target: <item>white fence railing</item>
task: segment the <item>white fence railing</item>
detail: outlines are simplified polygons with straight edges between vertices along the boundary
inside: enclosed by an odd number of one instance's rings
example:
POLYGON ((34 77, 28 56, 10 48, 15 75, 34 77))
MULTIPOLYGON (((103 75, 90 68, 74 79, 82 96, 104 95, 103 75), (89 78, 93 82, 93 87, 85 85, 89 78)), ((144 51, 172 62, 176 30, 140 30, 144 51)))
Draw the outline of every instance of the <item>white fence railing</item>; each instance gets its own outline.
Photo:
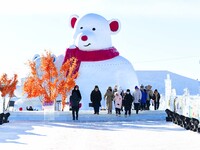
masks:
POLYGON ((169 100, 166 100, 167 105, 166 107, 172 111, 177 112, 178 114, 193 118, 195 118, 199 120, 200 120, 200 96, 182 95, 184 96, 171 96, 169 100))

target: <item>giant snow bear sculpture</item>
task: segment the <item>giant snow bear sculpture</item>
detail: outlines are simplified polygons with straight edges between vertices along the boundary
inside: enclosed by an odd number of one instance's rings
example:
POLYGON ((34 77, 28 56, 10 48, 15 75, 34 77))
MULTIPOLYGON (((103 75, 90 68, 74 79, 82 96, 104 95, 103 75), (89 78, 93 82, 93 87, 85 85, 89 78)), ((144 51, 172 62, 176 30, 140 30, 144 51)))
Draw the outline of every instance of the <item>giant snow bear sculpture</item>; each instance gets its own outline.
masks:
MULTIPOLYGON (((73 39, 73 43, 66 51, 65 57, 63 63, 70 57, 76 57, 78 60, 77 70, 79 74, 75 84, 79 85, 82 96, 82 102, 83 104, 82 109, 88 109, 88 104, 90 101, 90 95, 95 86, 98 85, 103 97, 108 87, 117 85, 125 90, 128 89, 133 90, 138 83, 137 77, 133 67, 129 61, 120 55, 116 48, 112 46, 111 35, 118 33, 120 29, 120 23, 117 19, 107 20, 101 16, 97 14, 90 13, 83 16, 84 17, 79 17, 76 15, 71 16, 70 21, 71 26, 74 30, 73 39)), ((103 107, 105 102, 102 102, 103 107)))

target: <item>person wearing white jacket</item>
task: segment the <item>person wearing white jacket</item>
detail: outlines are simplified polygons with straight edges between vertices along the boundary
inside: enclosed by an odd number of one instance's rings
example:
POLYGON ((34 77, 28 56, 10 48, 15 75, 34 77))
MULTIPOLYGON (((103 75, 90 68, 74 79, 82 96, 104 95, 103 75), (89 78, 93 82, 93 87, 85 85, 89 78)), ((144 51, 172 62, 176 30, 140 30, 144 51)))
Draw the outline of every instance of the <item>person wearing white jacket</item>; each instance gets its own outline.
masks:
POLYGON ((138 114, 140 104, 142 96, 142 94, 139 88, 137 87, 139 86, 135 86, 135 91, 133 93, 134 102, 133 100, 134 104, 134 109, 136 110, 136 114, 138 114))
POLYGON ((117 92, 115 92, 114 97, 115 104, 116 116, 120 116, 121 114, 122 100, 122 96, 117 92))

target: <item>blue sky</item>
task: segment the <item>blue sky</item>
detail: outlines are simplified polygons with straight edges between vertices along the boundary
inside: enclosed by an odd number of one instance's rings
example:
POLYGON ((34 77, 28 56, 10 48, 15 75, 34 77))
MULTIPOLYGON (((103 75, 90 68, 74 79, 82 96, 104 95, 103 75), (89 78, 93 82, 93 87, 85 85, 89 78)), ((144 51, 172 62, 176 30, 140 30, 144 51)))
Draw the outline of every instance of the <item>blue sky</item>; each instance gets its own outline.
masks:
POLYGON ((44 53, 44 48, 57 55, 64 54, 66 48, 70 45, 73 31, 69 26, 69 18, 73 13, 81 16, 87 13, 97 13, 104 16, 107 20, 114 18, 119 19, 121 23, 121 31, 117 34, 112 36, 113 45, 117 48, 121 55, 130 60, 136 70, 166 70, 196 79, 200 79, 200 5, 200 1, 196 0, 127 0, 122 2, 121 0, 75 0, 71 1, 67 0, 12 0, 6 1, 0 0, 0 47, 1 51, 0 66, 0 74, 7 73, 11 75, 16 72, 21 77, 25 76, 28 71, 28 67, 24 64, 37 53, 40 54, 44 53))

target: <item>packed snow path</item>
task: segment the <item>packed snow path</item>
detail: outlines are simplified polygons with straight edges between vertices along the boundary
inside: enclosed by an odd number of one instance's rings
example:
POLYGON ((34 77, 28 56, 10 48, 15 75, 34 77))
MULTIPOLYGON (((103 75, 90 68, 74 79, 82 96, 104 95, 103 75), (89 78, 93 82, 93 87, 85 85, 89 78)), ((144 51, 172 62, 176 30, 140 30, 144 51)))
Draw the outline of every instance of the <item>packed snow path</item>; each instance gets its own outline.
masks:
POLYGON ((25 114, 29 113, 29 117, 32 118, 34 112, 13 112, 9 118, 10 122, 0 126, 0 145, 1 149, 14 150, 12 149, 27 150, 62 150, 66 149, 75 150, 98 150, 102 149, 107 150, 120 150, 124 149, 129 150, 151 150, 149 149, 158 150, 175 150, 179 149, 184 150, 190 149, 195 150, 199 150, 200 145, 199 138, 200 140, 200 135, 196 132, 189 131, 177 125, 170 122, 166 122, 165 119, 166 115, 164 111, 146 111, 140 112, 137 116, 134 112, 130 117, 125 118, 124 116, 118 117, 114 115, 107 115, 106 112, 101 111, 99 116, 92 114, 92 111, 80 111, 80 116, 78 121, 72 121, 71 112, 60 112, 60 114, 55 115, 56 121, 41 120, 41 112, 37 112, 37 117, 34 119, 25 120, 22 116, 26 116, 25 114), (64 117, 68 119, 58 119, 64 117))
MULTIPOLYGON (((151 120, 149 121, 157 120, 157 121, 161 120, 165 120, 166 114, 164 111, 140 111, 138 115, 136 115, 134 110, 133 109, 132 114, 129 118, 129 115, 126 119, 124 116, 124 112, 120 112, 122 113, 120 117, 119 116, 115 116, 115 112, 113 110, 113 114, 107 114, 107 111, 100 111, 100 115, 94 115, 92 110, 84 111, 86 110, 80 110, 79 113, 79 122, 91 122, 114 121, 132 121, 151 120)), ((71 111, 63 111, 65 112, 60 111, 56 111, 53 113, 49 112, 51 113, 40 111, 18 111, 16 112, 11 112, 11 116, 10 116, 9 120, 14 121, 56 121, 71 122, 72 120, 72 116, 71 111)))

